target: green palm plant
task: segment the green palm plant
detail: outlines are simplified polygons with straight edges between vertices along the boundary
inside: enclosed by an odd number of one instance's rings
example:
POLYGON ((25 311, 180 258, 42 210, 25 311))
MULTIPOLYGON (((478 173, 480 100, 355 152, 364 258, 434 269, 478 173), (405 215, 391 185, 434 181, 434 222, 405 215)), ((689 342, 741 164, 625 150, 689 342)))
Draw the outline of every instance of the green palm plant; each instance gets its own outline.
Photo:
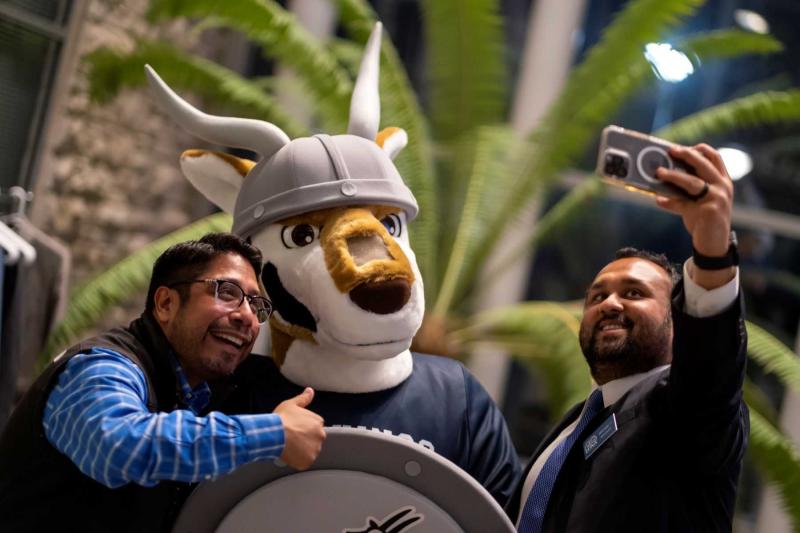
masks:
MULTIPOLYGON (((508 100, 502 25, 497 0, 427 0, 422 2, 430 75, 430 105, 424 112, 388 37, 382 47, 381 87, 383 124, 397 124, 408 130, 410 143, 396 164, 416 196, 422 210, 411 231, 424 280, 429 310, 421 338, 446 338, 465 354, 484 344, 498 347, 519 358, 546 379, 554 419, 586 394, 590 383, 576 340, 580 309, 574 303, 530 302, 474 314, 473 303, 481 272, 504 231, 535 195, 545 192, 564 169, 574 166, 603 125, 610 122, 627 97, 655 79, 641 52, 644 45, 669 33, 703 4, 704 0, 630 0, 572 74, 539 128, 520 139, 508 126, 508 100)), ((189 17, 203 20, 204 25, 228 27, 247 36, 266 56, 292 68, 314 109, 313 125, 330 132, 343 131, 353 76, 354 44, 363 45, 376 17, 365 0, 339 0, 340 22, 351 40, 322 43, 308 34, 294 18, 273 0, 152 0, 149 16, 154 23, 189 17)), ((151 63, 172 87, 204 97, 207 106, 276 123, 293 137, 309 133, 313 124, 300 124, 283 112, 263 80, 249 80, 221 66, 164 43, 139 39, 133 52, 99 49, 88 55, 91 96, 100 103, 109 100, 123 88, 144 85, 143 63, 151 63)), ((93 324, 102 309, 145 287, 142 275, 161 246, 226 222, 216 217, 172 236, 116 265, 95 282, 78 289, 67 317, 50 338, 42 362, 93 324)), ((770 124, 800 118, 800 95, 797 91, 755 93, 687 117, 658 133, 682 143, 743 126, 770 124)), ((800 454, 775 426, 774 415, 754 386, 745 387, 752 410, 751 452, 767 481, 776 484, 796 527, 800 528, 800 454)), ((780 52, 782 45, 771 37, 731 29, 689 35, 674 44, 702 63, 744 55, 780 52)), ((750 324, 750 358, 793 390, 800 390, 800 364, 794 354, 766 332, 750 324)), ((603 190, 597 179, 588 178, 541 218, 525 244, 505 259, 514 258, 547 239, 603 190)))

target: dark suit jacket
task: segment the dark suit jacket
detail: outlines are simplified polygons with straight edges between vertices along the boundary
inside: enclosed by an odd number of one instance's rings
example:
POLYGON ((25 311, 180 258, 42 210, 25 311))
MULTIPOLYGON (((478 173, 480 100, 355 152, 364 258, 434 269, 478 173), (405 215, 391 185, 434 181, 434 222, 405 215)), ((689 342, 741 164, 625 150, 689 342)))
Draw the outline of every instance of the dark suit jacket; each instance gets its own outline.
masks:
MULTIPOLYGON (((746 338, 741 297, 721 315, 699 319, 683 314, 683 293, 680 285, 673 296, 674 341, 672 366, 636 385, 618 401, 600 413, 577 440, 559 474, 545 514, 543 532, 602 532, 645 531, 650 532, 731 531, 737 482, 749 431, 748 413, 741 392, 745 366, 746 338), (616 416, 619 430, 586 460, 581 445, 613 412, 616 416)), ((522 485, 535 459, 581 412, 582 404, 573 408, 538 447, 510 499, 507 511, 514 522, 518 519, 522 485)))

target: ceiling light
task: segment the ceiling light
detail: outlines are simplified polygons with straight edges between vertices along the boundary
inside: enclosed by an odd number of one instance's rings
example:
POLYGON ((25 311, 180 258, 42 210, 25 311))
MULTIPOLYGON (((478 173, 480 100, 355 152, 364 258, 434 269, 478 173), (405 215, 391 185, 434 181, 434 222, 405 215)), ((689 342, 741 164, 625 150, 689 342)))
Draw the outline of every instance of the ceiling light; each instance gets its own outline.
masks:
POLYGON ((722 147, 718 151, 725 165, 732 180, 736 181, 742 178, 751 172, 753 168, 753 163, 752 158, 749 154, 738 148, 722 147))
POLYGON ((734 12, 734 19, 741 27, 756 33, 765 34, 769 32, 769 25, 762 15, 750 10, 742 9, 736 9, 734 12))
POLYGON ((658 78, 668 82, 676 83, 681 81, 694 72, 694 67, 692 63, 684 53, 674 49, 667 43, 650 43, 646 45, 644 56, 650 63, 654 72, 658 78))

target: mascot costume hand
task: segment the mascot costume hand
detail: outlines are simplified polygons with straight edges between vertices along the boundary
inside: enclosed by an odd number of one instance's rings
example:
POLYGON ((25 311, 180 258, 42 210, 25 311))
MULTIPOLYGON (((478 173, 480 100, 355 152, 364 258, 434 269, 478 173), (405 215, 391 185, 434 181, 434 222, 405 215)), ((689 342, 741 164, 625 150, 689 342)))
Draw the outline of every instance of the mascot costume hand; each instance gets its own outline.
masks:
POLYGON ((410 344, 424 316, 423 282, 408 237, 408 223, 418 214, 417 202, 391 161, 407 144, 407 135, 400 127, 378 131, 380 112, 378 87, 381 27, 378 23, 369 39, 352 95, 348 133, 343 135, 319 135, 291 140, 275 125, 258 120, 212 116, 199 111, 175 94, 148 65, 145 70, 158 103, 186 130, 215 144, 252 150, 261 158, 256 163, 227 154, 203 150, 188 150, 181 156, 181 167, 188 180, 212 202, 233 215, 233 232, 252 241, 265 255, 261 279, 275 309, 269 323, 273 358, 251 357, 240 370, 247 378, 247 410, 266 412, 307 385, 318 390, 312 408, 324 417, 328 425, 362 427, 410 439, 447 457, 480 481, 502 504, 510 492, 519 467, 502 416, 481 386, 457 361, 410 353, 410 344))

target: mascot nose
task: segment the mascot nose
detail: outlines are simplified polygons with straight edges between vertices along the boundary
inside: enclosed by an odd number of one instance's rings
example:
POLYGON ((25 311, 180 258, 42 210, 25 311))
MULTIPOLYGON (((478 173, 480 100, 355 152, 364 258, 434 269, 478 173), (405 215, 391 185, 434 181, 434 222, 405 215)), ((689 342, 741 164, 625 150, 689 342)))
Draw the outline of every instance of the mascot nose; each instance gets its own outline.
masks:
POLYGON ((360 284, 350 291, 350 299, 357 305, 364 310, 378 314, 390 314, 398 311, 410 300, 411 290, 410 283, 404 279, 394 279, 392 280, 377 282, 366 282, 360 284))

